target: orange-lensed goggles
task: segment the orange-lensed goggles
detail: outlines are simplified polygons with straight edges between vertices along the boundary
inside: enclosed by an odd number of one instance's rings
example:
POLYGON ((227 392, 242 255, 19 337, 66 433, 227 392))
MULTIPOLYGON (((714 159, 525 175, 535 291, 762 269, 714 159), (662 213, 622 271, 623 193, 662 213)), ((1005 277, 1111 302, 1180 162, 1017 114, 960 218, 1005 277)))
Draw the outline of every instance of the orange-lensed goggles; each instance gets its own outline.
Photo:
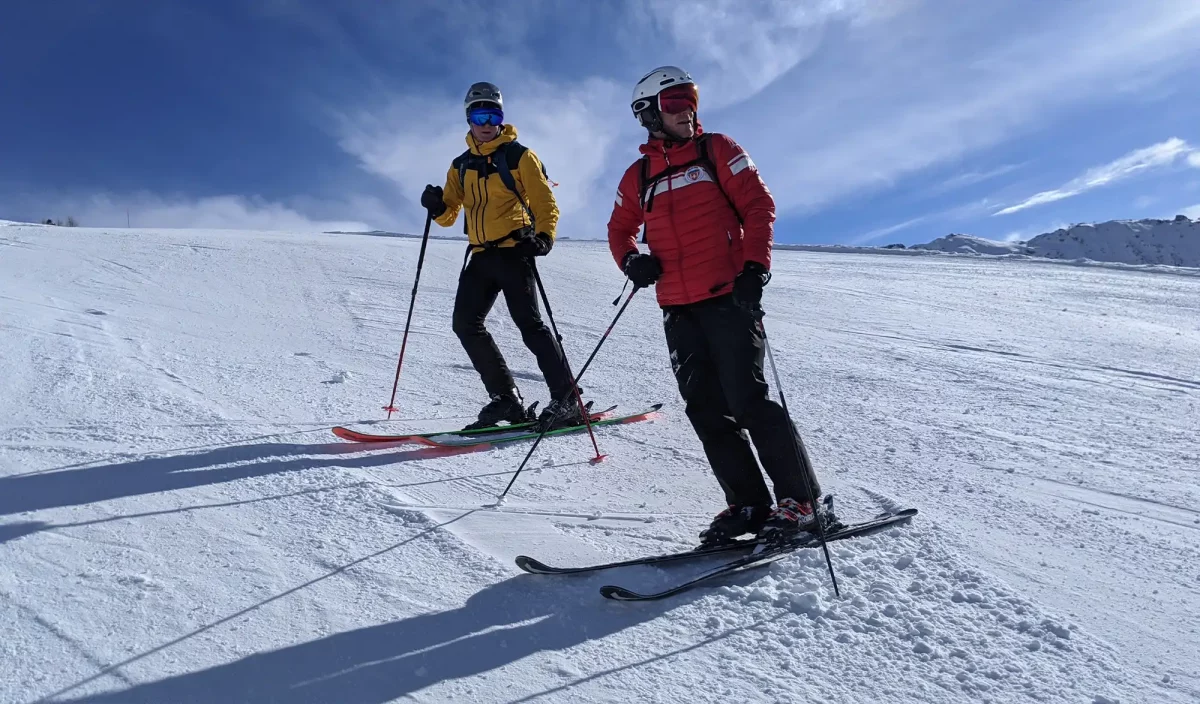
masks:
POLYGON ((663 113, 674 114, 690 111, 695 112, 698 108, 698 92, 695 84, 685 84, 666 88, 658 94, 659 111, 663 113))

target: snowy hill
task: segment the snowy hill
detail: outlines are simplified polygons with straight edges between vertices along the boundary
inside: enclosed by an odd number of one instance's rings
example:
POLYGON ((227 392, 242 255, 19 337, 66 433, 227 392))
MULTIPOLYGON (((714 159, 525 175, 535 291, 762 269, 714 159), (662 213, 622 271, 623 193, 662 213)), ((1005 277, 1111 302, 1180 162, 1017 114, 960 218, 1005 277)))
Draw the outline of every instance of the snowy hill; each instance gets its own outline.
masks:
POLYGON ((1159 220, 1113 221, 1096 224, 1082 224, 1037 236, 1026 243, 1034 256, 1072 260, 1081 259, 1132 264, 1162 265, 1188 267, 1200 267, 1200 222, 1180 216, 1173 220, 1159 220))
POLYGON ((908 251, 917 250, 965 254, 1024 256, 1076 262, 1098 262, 1143 266, 1200 267, 1200 223, 1181 215, 1172 220, 1155 219, 1110 221, 1097 224, 1081 224, 1043 234, 1023 242, 999 242, 969 235, 953 234, 910 247, 908 251))
MULTIPOLYGON (((575 577, 535 577, 516 570, 517 553, 571 565, 686 548, 721 505, 721 497, 678 397, 653 296, 639 292, 582 382, 590 398, 628 410, 665 402, 656 421, 600 429, 596 438, 609 459, 593 466, 586 434, 546 440, 501 507, 492 505, 530 446, 521 442, 468 453, 440 454, 406 444, 366 448, 337 440, 329 430, 338 423, 373 431, 431 431, 464 425, 486 399, 450 327, 461 243, 430 241, 398 398, 401 414, 383 421, 420 241, 399 237, 11 226, 0 238, 0 702, 658 701, 989 702, 1195 702, 1200 696, 1200 512, 1195 470, 1200 461, 1200 279, 1006 260, 780 252, 765 297, 766 323, 792 410, 821 477, 849 521, 898 505, 921 509, 910 525, 830 546, 843 594, 835 597, 816 549, 661 602, 622 605, 599 597, 600 585, 663 586, 709 565, 628 569, 575 577)), ((562 242, 540 265, 570 359, 580 365, 611 321, 622 280, 602 242, 562 242)), ((529 400, 545 401, 546 391, 501 301, 488 322, 529 400)))
POLYGON ((1034 254, 1031 250, 1022 243, 1005 243, 969 235, 957 234, 951 234, 924 244, 913 245, 910 249, 935 251, 965 254, 976 254, 995 255, 1034 254))

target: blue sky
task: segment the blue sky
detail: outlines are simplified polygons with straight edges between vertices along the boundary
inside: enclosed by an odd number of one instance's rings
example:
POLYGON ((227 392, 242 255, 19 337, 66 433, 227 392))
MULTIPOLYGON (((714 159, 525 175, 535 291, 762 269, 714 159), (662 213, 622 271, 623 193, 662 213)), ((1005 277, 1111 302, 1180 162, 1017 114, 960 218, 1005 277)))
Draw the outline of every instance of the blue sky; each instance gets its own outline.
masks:
POLYGON ((85 225, 134 226, 418 230, 424 218, 416 202, 425 182, 442 183, 449 160, 464 149, 461 95, 473 80, 493 80, 506 94, 508 120, 547 164, 563 214, 561 235, 603 237, 617 181, 644 135, 627 108, 633 84, 648 69, 666 62, 684 66, 701 85, 700 116, 707 130, 727 133, 748 149, 778 201, 778 241, 866 244, 923 242, 956 231, 994 238, 1026 238, 1068 223, 1200 213, 1200 3, 1190 0, 1051 2, 1044 0, 749 0, 578 2, 211 0, 123 3, 45 0, 6 7, 0 44, 0 219, 77 216, 85 225))

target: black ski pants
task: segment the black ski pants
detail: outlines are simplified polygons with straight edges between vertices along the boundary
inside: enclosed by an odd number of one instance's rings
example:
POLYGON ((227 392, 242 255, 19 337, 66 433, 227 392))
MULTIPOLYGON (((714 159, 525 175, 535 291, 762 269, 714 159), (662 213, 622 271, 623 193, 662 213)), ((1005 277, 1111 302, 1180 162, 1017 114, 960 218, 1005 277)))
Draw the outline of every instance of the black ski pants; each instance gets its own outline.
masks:
POLYGON ((561 347, 540 316, 532 259, 510 247, 489 249, 473 254, 461 273, 454 305, 452 327, 490 396, 511 393, 516 385, 504 358, 484 323, 499 294, 503 292, 510 315, 520 332, 525 345, 535 356, 553 399, 566 399, 573 393, 572 380, 561 347))
POLYGON ((820 487, 797 429, 779 404, 770 399, 764 375, 765 340, 754 317, 733 303, 732 296, 726 295, 692 304, 664 307, 664 325, 674 373, 689 417, 729 505, 771 505, 771 496, 750 446, 750 439, 773 484, 776 500, 788 498, 806 502, 809 496, 804 477, 810 481, 815 495, 820 496, 820 487))

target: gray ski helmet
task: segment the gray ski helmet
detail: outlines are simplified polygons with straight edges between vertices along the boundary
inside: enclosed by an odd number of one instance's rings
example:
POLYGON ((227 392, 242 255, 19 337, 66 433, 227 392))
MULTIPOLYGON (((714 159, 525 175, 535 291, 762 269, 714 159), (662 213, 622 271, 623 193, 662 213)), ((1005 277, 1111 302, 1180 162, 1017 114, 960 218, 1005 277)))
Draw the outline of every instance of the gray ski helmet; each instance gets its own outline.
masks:
POLYGON ((497 86, 489 82, 478 82, 471 85, 466 94, 464 101, 464 109, 468 112, 473 105, 480 103, 485 103, 494 105, 503 110, 503 102, 501 92, 497 86))

